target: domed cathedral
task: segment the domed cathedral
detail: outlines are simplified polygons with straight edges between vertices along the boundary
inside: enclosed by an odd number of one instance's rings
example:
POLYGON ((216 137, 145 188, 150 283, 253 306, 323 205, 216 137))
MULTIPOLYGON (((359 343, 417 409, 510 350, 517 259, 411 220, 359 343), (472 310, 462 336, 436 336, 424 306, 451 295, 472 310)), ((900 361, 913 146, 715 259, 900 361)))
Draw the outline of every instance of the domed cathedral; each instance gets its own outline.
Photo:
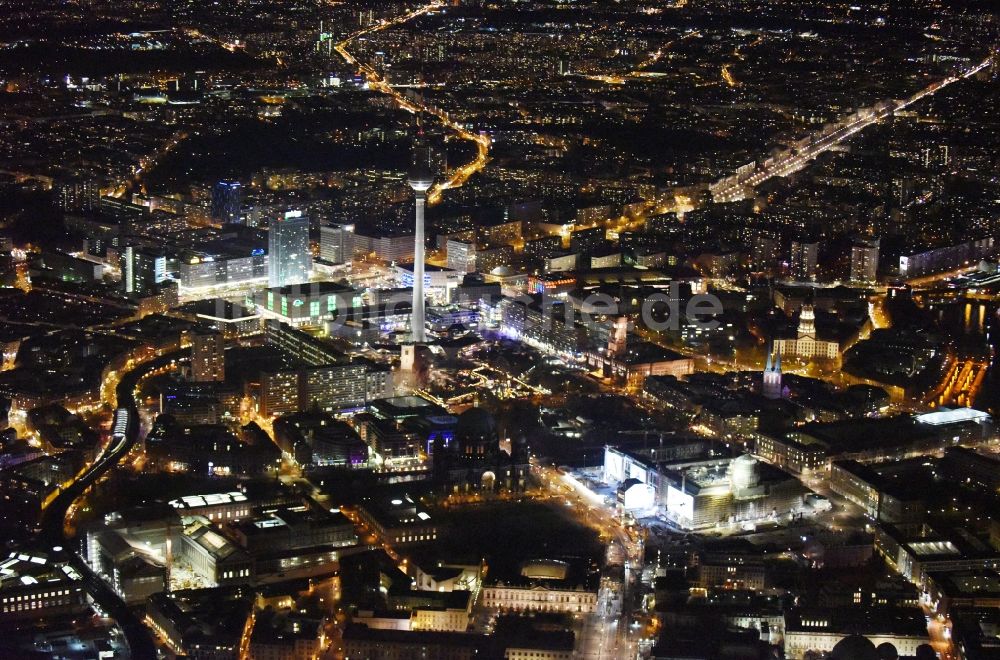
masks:
MULTIPOLYGON (((835 645, 828 656, 828 660, 898 660, 899 656, 896 648, 893 644, 886 642, 877 646, 870 640, 860 635, 855 634, 845 638, 835 645)), ((931 646, 927 644, 922 644, 916 648, 916 660, 935 660, 938 656, 931 646)))
POLYGON ((830 654, 830 660, 880 660, 879 652, 874 644, 863 636, 857 635, 852 635, 843 639, 835 645, 830 654))
POLYGON ((441 490, 448 493, 491 492, 523 490, 526 486, 528 471, 528 455, 526 443, 523 437, 511 442, 510 454, 500 449, 500 439, 495 419, 486 409, 474 407, 459 415, 452 441, 446 445, 443 438, 436 439, 433 451, 433 468, 435 481, 441 490))

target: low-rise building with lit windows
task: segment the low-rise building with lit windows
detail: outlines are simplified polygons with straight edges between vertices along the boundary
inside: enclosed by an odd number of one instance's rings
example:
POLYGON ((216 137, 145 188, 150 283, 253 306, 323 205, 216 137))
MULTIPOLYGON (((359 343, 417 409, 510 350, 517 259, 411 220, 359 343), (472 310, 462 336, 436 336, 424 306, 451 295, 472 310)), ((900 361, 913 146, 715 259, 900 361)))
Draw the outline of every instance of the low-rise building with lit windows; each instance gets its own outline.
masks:
POLYGON ((963 528, 933 527, 925 523, 894 524, 882 523, 875 527, 875 550, 899 573, 919 586, 926 588, 929 583, 929 575, 935 573, 956 573, 979 570, 1000 570, 1000 552, 984 541, 977 538, 963 528))
POLYGON ((150 595, 169 588, 167 567, 171 547, 178 547, 183 529, 182 520, 174 508, 163 504, 150 504, 107 514, 99 523, 91 525, 86 534, 86 559, 96 574, 102 577, 123 600, 130 605, 144 603, 150 595))
POLYGON ((928 572, 927 589, 931 602, 937 602, 939 612, 949 612, 959 609, 1000 610, 1000 573, 996 570, 979 569, 955 572, 928 572))
POLYGON ((229 286, 254 282, 266 282, 268 275, 268 259, 262 250, 255 250, 253 254, 226 254, 193 256, 181 262, 179 268, 180 287, 182 291, 189 291, 193 289, 208 289, 218 286, 229 286))
POLYGON ((359 362, 350 364, 338 364, 262 374, 258 411, 265 417, 304 411, 316 408, 322 411, 331 412, 363 406, 368 399, 368 368, 366 364, 359 362))
POLYGON ((599 583, 598 575, 580 562, 546 559, 524 561, 518 574, 500 577, 488 575, 482 590, 483 606, 510 612, 544 612, 591 613, 597 610, 599 583))
POLYGON ((145 440, 145 451, 151 465, 161 470, 219 476, 236 475, 261 475, 273 473, 280 463, 281 451, 264 431, 253 422, 241 429, 240 437, 233 435, 226 427, 219 425, 203 425, 187 426, 179 424, 168 415, 160 415, 145 440))
POLYGON ((247 584, 254 578, 253 558, 245 551, 230 541, 213 527, 202 522, 194 521, 183 530, 179 552, 180 557, 186 561, 196 573, 205 577, 212 585, 237 584, 247 584))
MULTIPOLYGON (((436 304, 446 303, 452 300, 454 294, 462 283, 465 273, 454 269, 426 264, 424 276, 424 292, 436 304)), ((409 263, 395 265, 394 271, 395 281, 400 288, 394 291, 397 297, 389 299, 404 303, 412 300, 412 290, 414 278, 413 273, 414 263, 409 263)))
POLYGON ((384 499, 365 498, 359 508, 360 518, 379 539, 392 545, 415 544, 436 540, 441 530, 436 520, 432 518, 428 511, 409 495, 384 499))
POLYGON ((229 586, 209 589, 188 589, 154 594, 148 601, 146 622, 171 651, 188 657, 215 660, 236 660, 244 655, 244 641, 250 634, 254 624, 254 592, 246 586, 229 586))
POLYGON ((850 460, 833 462, 830 471, 830 489, 861 507, 869 518, 890 523, 904 523, 922 520, 927 514, 926 492, 923 488, 900 480, 891 474, 886 475, 884 468, 898 467, 902 463, 893 463, 866 465, 850 460))
POLYGON ((797 334, 794 338, 786 338, 776 339, 774 343, 776 351, 782 356, 813 359, 840 360, 842 349, 840 342, 832 341, 817 337, 814 308, 812 304, 805 304, 801 309, 797 334))
POLYGON ((176 310, 178 314, 207 325, 220 332, 228 339, 237 339, 257 335, 261 332, 260 314, 252 307, 248 308, 221 298, 197 300, 186 304, 176 310))
POLYGON ((0 562, 0 621, 11 621, 31 619, 44 619, 55 616, 81 614, 89 608, 82 575, 73 568, 59 552, 51 554, 30 551, 14 551, 0 562))
POLYGON ((506 336, 523 342, 542 351, 583 359, 584 331, 575 324, 575 312, 564 303, 537 295, 523 298, 513 298, 503 297, 497 303, 495 312, 489 312, 488 316, 498 320, 501 332, 506 336))
POLYGON ((755 444, 754 453, 773 465, 797 474, 826 469, 827 464, 827 446, 808 435, 797 433, 787 433, 783 435, 773 435, 758 432, 752 434, 755 444))
POLYGON ((335 282, 315 282, 304 284, 298 284, 262 290, 255 293, 254 302, 260 315, 266 319, 275 319, 293 326, 309 325, 318 326, 324 322, 346 314, 348 310, 360 307, 362 303, 361 292, 352 287, 335 282))
POLYGON ((265 325, 265 336, 267 343, 281 351, 289 368, 262 373, 258 397, 258 412, 265 417, 315 409, 330 412, 363 406, 369 400, 385 396, 392 387, 392 374, 388 367, 363 358, 353 359, 335 348, 332 344, 287 324, 270 321, 265 325))
POLYGON ((485 635, 469 634, 464 632, 414 631, 370 627, 362 623, 352 623, 347 624, 343 633, 343 649, 345 660, 366 660, 377 657, 386 660, 401 660, 418 657, 437 658, 444 660, 473 660, 480 656, 480 649, 485 643, 485 635))
POLYGON ((324 645, 325 636, 321 619, 305 617, 301 615, 268 612, 259 614, 256 619, 249 644, 249 657, 255 660, 311 660, 318 657, 324 645))
POLYGON ((292 550, 317 546, 349 546, 358 542, 353 523, 340 512, 314 511, 301 507, 284 507, 252 520, 247 520, 229 525, 233 535, 242 547, 253 553, 288 549, 292 550))
POLYGON ((854 634, 864 635, 874 646, 888 643, 894 646, 900 657, 915 657, 918 646, 928 643, 927 627, 922 610, 918 608, 802 608, 786 612, 784 642, 786 659, 801 660, 807 652, 829 653, 842 640, 854 634))
POLYGON ((169 504, 177 510, 178 514, 184 517, 202 516, 214 522, 231 521, 238 521, 250 516, 252 508, 256 503, 250 501, 242 491, 230 491, 226 492, 184 496, 170 501, 169 504))
POLYGON ((766 573, 764 563, 761 557, 739 552, 704 552, 698 556, 698 583, 700 587, 707 589, 719 589, 761 591, 766 587, 766 573))

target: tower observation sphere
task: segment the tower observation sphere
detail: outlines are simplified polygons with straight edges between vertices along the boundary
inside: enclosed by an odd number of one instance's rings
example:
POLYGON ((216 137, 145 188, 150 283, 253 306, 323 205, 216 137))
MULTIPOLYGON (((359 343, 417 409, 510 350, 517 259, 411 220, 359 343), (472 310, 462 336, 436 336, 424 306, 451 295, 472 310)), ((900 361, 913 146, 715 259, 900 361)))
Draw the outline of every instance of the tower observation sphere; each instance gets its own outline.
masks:
POLYGON ((415 155, 415 160, 408 173, 408 183, 413 190, 417 192, 425 192, 431 188, 434 182, 434 177, 428 163, 428 156, 425 149, 418 149, 415 155))

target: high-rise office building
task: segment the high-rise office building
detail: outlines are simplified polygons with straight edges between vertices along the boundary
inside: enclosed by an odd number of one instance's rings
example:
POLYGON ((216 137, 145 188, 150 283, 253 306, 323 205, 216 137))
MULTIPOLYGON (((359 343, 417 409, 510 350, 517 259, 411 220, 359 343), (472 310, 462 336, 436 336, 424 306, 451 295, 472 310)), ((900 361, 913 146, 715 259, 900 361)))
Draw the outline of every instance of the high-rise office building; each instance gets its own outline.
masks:
POLYGON ((951 157, 949 145, 945 144, 938 144, 925 147, 921 150, 921 158, 924 168, 947 167, 951 162, 951 157))
POLYGON ((750 268, 753 272, 769 274, 772 274, 779 260, 779 245, 776 237, 755 234, 751 242, 750 268))
POLYGON ((360 230, 356 228, 355 233, 351 236, 353 253, 373 257, 378 260, 387 263, 411 262, 414 255, 414 241, 413 234, 407 231, 387 233, 377 229, 360 230))
POLYGON ((312 263, 309 241, 309 219, 300 211, 289 211, 272 223, 269 229, 268 269, 269 287, 274 288, 308 282, 311 273, 312 263))
POLYGON ((794 279, 808 281, 815 281, 817 273, 818 254, 819 244, 816 242, 793 241, 791 245, 790 268, 790 274, 794 279))
POLYGON ((151 250, 131 245, 125 247, 121 255, 121 268, 123 291, 129 295, 144 295, 154 288, 158 284, 166 280, 166 256, 151 250))
POLYGON ((344 224, 331 224, 320 227, 320 259, 326 263, 335 264, 342 264, 352 260, 354 249, 354 225, 344 224))
POLYGON ((878 267, 880 243, 879 239, 858 239, 853 244, 851 253, 850 280, 853 282, 866 283, 875 281, 878 267))
POLYGON ((225 347, 223 335, 217 332, 197 332, 192 337, 191 349, 192 347, 191 362, 192 380, 196 382, 221 382, 225 380, 225 347))
POLYGON ((121 198, 110 196, 103 196, 99 198, 98 209, 101 215, 117 220, 119 224, 119 234, 127 234, 144 225, 150 213, 149 207, 131 202, 128 198, 121 198))
POLYGON ((93 211, 99 207, 100 191, 97 181, 87 178, 76 178, 56 183, 53 187, 56 193, 56 199, 60 209, 64 211, 93 211))
POLYGON ((447 268, 465 273, 476 271, 477 267, 476 260, 476 244, 452 239, 448 239, 447 244, 447 268))
POLYGON ((236 224, 240 223, 243 194, 241 183, 234 181, 228 181, 224 180, 215 184, 212 191, 211 210, 211 216, 225 224, 236 224))
POLYGON ((274 372, 261 373, 260 414, 266 416, 316 409, 327 411, 332 411, 363 406, 367 400, 369 367, 362 363, 347 363, 274 372))
POLYGON ((179 278, 181 287, 189 289, 241 283, 265 279, 268 275, 268 257, 261 248, 258 254, 256 249, 249 255, 215 254, 205 257, 179 263, 179 278))

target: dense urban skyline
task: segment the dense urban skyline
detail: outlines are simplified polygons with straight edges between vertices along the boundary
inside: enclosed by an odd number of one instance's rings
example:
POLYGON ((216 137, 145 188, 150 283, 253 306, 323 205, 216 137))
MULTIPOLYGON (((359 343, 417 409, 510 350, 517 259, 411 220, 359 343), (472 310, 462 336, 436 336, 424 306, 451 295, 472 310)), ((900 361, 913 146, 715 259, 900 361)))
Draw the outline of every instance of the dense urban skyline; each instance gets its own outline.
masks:
POLYGON ((1000 657, 1000 375, 1000 12, 992 2, 789 0, 398 0, 25 1, 0 8, 0 627, 0 657, 287 659, 991 660, 1000 657))

